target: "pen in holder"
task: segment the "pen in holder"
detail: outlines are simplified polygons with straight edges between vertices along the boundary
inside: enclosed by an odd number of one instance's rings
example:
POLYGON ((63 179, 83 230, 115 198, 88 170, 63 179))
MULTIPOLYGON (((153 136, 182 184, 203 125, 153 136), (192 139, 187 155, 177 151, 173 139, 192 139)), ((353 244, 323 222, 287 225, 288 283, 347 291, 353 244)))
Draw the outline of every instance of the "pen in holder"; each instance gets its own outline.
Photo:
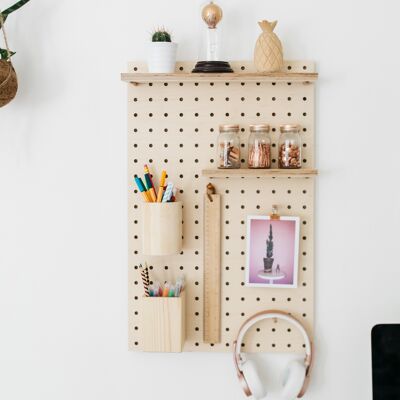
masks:
POLYGON ((182 202, 176 202, 154 203, 150 202, 143 203, 142 208, 142 223, 143 251, 143 255, 169 255, 178 254, 182 248, 182 202))
POLYGON ((185 290, 183 290, 179 297, 142 297, 142 309, 141 309, 143 329, 142 334, 143 350, 150 352, 181 352, 184 344, 186 335, 185 328, 185 290))

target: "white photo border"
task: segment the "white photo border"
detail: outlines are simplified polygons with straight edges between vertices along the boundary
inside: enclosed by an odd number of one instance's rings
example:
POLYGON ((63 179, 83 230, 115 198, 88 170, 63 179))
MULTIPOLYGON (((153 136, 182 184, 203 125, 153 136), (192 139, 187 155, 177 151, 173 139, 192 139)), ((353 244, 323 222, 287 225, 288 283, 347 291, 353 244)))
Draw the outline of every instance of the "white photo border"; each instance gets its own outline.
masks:
POLYGON ((247 218, 247 237, 246 250, 245 286, 249 287, 276 288, 297 288, 298 286, 299 253, 300 231, 300 217, 294 216, 280 216, 278 220, 285 221, 295 221, 295 238, 294 259, 293 284, 283 284, 257 283, 250 283, 250 244, 251 238, 250 234, 251 228, 250 230, 252 220, 271 220, 271 216, 259 215, 248 215, 247 218))

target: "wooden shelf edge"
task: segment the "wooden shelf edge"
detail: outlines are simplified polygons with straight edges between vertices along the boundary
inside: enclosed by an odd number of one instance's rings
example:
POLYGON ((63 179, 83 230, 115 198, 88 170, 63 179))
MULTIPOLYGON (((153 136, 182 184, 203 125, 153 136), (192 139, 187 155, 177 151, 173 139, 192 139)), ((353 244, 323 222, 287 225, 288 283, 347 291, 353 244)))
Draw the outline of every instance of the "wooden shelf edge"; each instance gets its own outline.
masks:
POLYGON ((285 169, 244 169, 206 169, 202 170, 202 175, 211 178, 217 178, 221 179, 226 178, 310 178, 314 177, 318 175, 318 170, 306 168, 302 169, 291 169, 293 170, 285 169))
POLYGON ((209 82, 213 81, 232 82, 238 81, 239 82, 247 81, 262 82, 296 82, 309 83, 317 80, 318 76, 318 73, 288 73, 280 72, 278 73, 270 73, 266 74, 256 73, 218 73, 220 74, 212 73, 185 73, 163 74, 141 73, 121 73, 121 80, 135 84, 158 82, 209 82))

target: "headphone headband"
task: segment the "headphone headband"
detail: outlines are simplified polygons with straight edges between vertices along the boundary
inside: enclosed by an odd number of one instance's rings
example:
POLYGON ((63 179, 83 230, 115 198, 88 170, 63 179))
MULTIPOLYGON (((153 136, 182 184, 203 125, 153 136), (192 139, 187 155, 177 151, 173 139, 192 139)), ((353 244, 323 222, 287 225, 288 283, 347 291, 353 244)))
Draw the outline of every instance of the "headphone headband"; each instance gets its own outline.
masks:
POLYGON ((312 351, 312 344, 306 331, 302 324, 295 318, 287 313, 276 310, 266 310, 253 315, 244 322, 240 328, 236 339, 234 343, 234 362, 238 373, 241 373, 240 365, 241 363, 241 346, 244 338, 248 330, 259 321, 266 319, 279 319, 287 321, 298 329, 301 333, 305 343, 305 350, 306 356, 304 361, 307 371, 306 376, 308 377, 309 374, 313 356, 312 351))
POLYGON ((252 316, 245 321, 240 328, 238 333, 237 338, 234 342, 234 346, 233 350, 234 354, 234 363, 239 379, 243 386, 246 395, 249 396, 252 394, 245 379, 241 368, 243 360, 241 352, 241 348, 244 337, 249 329, 258 322, 265 319, 279 319, 287 321, 298 329, 302 334, 305 344, 305 350, 306 356, 304 360, 304 365, 306 369, 303 385, 297 397, 301 398, 307 389, 310 377, 313 358, 313 345, 304 327, 297 319, 285 312, 274 310, 265 310, 267 311, 262 311, 252 316))

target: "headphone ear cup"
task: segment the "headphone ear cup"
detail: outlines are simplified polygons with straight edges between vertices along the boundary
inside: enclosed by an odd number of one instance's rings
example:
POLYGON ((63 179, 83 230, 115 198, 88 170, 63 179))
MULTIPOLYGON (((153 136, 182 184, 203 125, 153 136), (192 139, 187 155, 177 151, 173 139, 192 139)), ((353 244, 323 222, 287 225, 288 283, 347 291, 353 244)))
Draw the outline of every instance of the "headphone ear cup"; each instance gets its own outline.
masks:
POLYGON ((255 363, 251 361, 246 361, 241 365, 241 369, 247 384, 249 388, 254 399, 260 399, 266 396, 267 392, 264 388, 257 370, 255 363))
POLYGON ((293 360, 289 364, 284 372, 283 376, 282 385, 283 383, 282 399, 287 400, 292 400, 296 399, 300 392, 303 386, 305 378, 306 372, 306 368, 304 363, 298 361, 293 360))

